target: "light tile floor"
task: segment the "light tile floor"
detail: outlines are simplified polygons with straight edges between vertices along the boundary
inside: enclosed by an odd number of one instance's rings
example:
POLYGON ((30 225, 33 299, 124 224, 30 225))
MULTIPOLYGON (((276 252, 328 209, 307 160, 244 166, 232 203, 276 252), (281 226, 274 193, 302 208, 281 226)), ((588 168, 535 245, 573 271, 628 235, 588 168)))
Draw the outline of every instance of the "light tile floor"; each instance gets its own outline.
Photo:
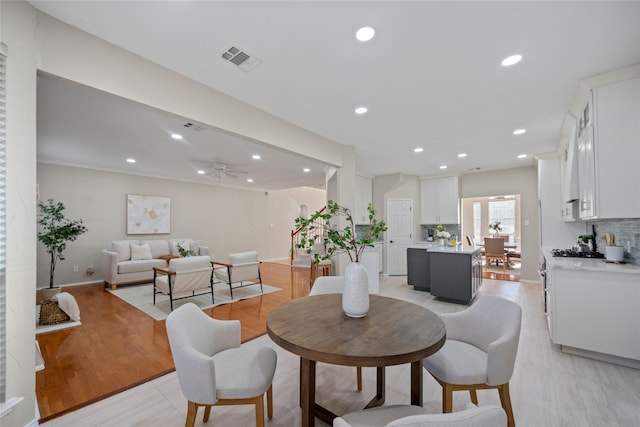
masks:
MULTIPOLYGON (((523 310, 522 328, 516 366, 510 385, 516 424, 521 427, 558 426, 640 426, 640 370, 633 369, 563 353, 549 341, 544 320, 540 285, 530 283, 504 282, 485 279, 480 293, 503 296, 520 304, 523 310)), ((167 375, 43 424, 44 427, 71 426, 183 426, 186 415, 186 401, 182 395, 175 372, 167 375)), ((319 364, 317 372, 317 401, 339 414, 362 408, 375 392, 375 369, 363 368, 364 391, 357 393, 354 368, 319 364)), ((300 410, 298 406, 299 361, 296 356, 280 348, 265 335, 244 345, 251 346, 265 345, 275 348, 278 354, 278 364, 274 381, 274 417, 266 423, 266 427, 288 427, 300 425, 300 410)), ((418 292, 406 285, 406 276, 381 276, 380 287, 382 295, 408 300, 439 313, 461 311, 465 306, 435 300, 429 293, 418 292)), ((209 425, 232 427, 254 426, 254 412, 251 406, 213 407, 210 423, 202 424, 202 410, 198 415, 196 426, 209 425)), ((408 403, 409 375, 408 365, 387 368, 386 404, 408 403)), ((441 387, 425 371, 424 380, 424 406, 427 411, 436 413, 441 411, 441 387)), ((478 391, 479 404, 500 404, 497 392, 493 390, 478 391)), ((468 392, 455 392, 454 397, 454 410, 462 409, 469 400, 468 392)), ((327 426, 318 420, 316 426, 327 426)))

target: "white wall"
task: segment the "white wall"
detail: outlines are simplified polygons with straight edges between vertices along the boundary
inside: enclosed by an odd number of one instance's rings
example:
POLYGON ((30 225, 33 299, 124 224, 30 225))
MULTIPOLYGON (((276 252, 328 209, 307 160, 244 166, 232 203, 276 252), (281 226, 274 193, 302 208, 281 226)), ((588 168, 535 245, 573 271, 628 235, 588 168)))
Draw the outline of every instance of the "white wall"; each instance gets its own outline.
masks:
POLYGON ((6 398, 25 397, 1 422, 2 426, 25 426, 35 421, 35 355, 34 348, 35 326, 35 286, 36 242, 34 237, 36 232, 35 193, 36 184, 35 171, 36 145, 36 46, 33 25, 35 21, 34 10, 25 2, 2 2, 1 3, 0 40, 8 46, 7 77, 6 176, 7 180, 6 205, 7 226, 6 247, 7 264, 6 275, 6 331, 7 341, 6 398))
MULTIPOLYGON (((100 253, 112 239, 156 239, 188 237, 201 241, 201 245, 208 246, 215 259, 225 262, 229 253, 257 249, 261 260, 289 257, 290 235, 301 204, 306 204, 310 211, 315 211, 325 205, 325 191, 308 187, 267 192, 232 189, 223 187, 182 182, 39 163, 37 177, 42 201, 50 198, 65 203, 65 217, 72 219, 82 219, 89 231, 67 245, 65 260, 58 262, 55 273, 55 284, 83 283, 102 280, 100 253), (171 201, 171 233, 159 235, 126 235, 126 198, 127 194, 136 194, 169 197, 171 201), (85 272, 90 265, 96 273, 89 277, 85 272), (73 273, 73 266, 79 266, 79 272, 73 273)), ((48 272, 50 261, 43 244, 38 243, 38 266, 37 287, 48 286, 48 272)))
POLYGON ((538 258, 540 242, 539 235, 539 223, 537 189, 537 175, 535 167, 524 167, 503 170, 475 173, 461 176, 461 198, 485 197, 495 195, 520 194, 521 199, 521 278, 525 281, 539 281, 539 276, 537 272, 539 262, 538 258))
POLYGON ((561 220, 562 197, 561 196, 561 160, 559 156, 552 158, 538 159, 538 182, 540 205, 540 216, 541 228, 540 232, 541 246, 552 248, 569 248, 576 242, 579 235, 587 233, 586 222, 573 222, 569 223, 561 220))

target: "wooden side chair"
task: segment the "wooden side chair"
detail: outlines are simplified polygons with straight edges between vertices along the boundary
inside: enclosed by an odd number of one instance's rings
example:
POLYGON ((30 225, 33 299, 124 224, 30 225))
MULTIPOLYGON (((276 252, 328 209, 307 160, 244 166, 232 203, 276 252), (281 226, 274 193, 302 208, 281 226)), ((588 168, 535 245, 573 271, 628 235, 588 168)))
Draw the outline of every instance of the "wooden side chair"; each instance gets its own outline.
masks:
POLYGON ((484 238, 485 246, 485 259, 488 266, 492 260, 496 260, 497 263, 502 262, 503 267, 503 271, 505 271, 508 260, 504 245, 504 238, 484 238))

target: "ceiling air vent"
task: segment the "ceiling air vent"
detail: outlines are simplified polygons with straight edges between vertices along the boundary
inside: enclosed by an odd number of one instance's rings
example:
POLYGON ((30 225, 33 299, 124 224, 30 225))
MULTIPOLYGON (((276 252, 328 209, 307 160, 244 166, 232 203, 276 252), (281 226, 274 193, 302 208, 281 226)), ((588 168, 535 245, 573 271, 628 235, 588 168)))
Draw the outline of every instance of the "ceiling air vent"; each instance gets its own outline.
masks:
POLYGON ((186 122, 183 126, 197 132, 201 132, 205 130, 206 130, 206 128, 190 122, 186 122))
POLYGON ((231 46, 221 53, 221 57, 225 60, 229 62, 234 64, 244 71, 247 72, 253 69, 262 63, 262 61, 256 57, 251 55, 245 51, 235 46, 231 46))

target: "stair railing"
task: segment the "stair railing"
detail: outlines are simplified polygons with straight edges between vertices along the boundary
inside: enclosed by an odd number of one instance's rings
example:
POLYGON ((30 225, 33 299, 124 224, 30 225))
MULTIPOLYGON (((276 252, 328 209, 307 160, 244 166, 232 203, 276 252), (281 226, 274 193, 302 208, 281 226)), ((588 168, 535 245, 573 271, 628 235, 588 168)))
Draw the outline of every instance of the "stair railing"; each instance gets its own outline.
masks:
MULTIPOLYGON (((297 229, 291 231, 291 241, 290 260, 292 264, 296 256, 296 245, 300 243, 301 239, 300 233, 308 227, 300 227, 297 229)), ((307 238, 315 238, 321 235, 325 222, 323 219, 319 218, 312 223, 314 227, 312 233, 307 235, 307 238)), ((325 205, 319 212, 323 212, 327 209, 325 205)))

